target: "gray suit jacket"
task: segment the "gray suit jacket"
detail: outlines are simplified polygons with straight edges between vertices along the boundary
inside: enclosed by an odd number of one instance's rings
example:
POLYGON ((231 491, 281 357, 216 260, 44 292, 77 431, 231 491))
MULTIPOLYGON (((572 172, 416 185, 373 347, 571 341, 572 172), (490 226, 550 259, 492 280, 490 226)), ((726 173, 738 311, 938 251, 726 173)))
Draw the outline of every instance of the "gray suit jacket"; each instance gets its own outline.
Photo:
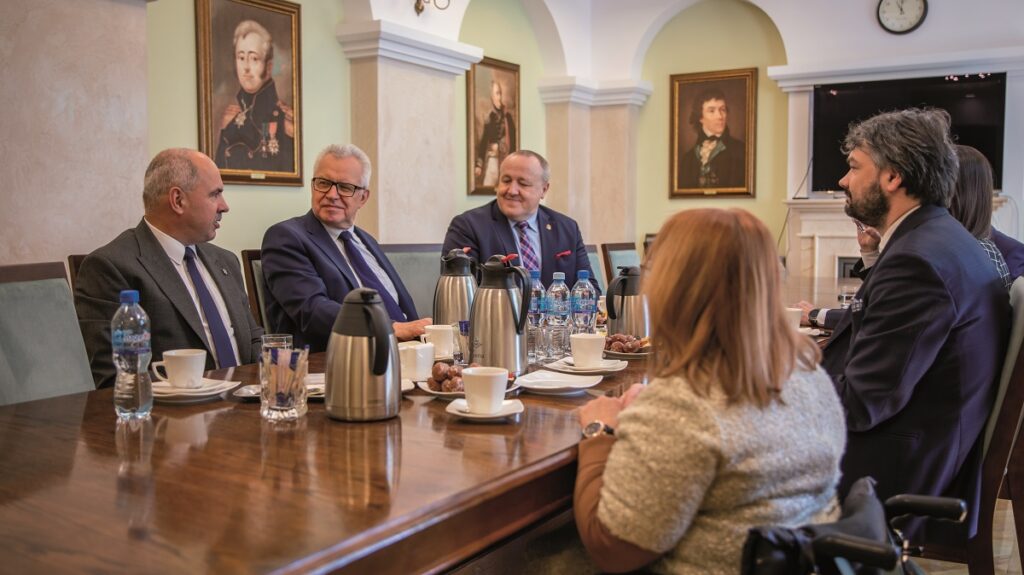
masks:
MULTIPOLYGON (((151 341, 153 361, 159 360, 166 349, 203 348, 208 352, 206 370, 215 368, 210 342, 206 338, 199 312, 186 287, 158 241, 144 221, 134 229, 126 230, 111 242, 90 254, 84 261, 78 274, 75 292, 75 306, 93 375, 97 387, 112 385, 115 373, 110 340, 110 323, 119 305, 120 290, 134 289, 139 291, 141 305, 151 320, 151 341)), ((223 297, 238 346, 240 364, 257 362, 262 331, 251 315, 237 257, 227 250, 205 243, 196 246, 198 256, 209 271, 223 297)))

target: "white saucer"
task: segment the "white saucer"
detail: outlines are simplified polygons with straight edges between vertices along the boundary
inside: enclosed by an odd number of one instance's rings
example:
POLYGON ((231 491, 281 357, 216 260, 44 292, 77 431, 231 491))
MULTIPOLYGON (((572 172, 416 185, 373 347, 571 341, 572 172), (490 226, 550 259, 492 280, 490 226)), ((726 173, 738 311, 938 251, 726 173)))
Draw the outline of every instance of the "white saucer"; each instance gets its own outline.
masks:
POLYGON ((228 381, 203 378, 203 386, 198 388, 177 388, 158 380, 153 382, 153 400, 162 403, 174 403, 178 404, 189 403, 196 403, 216 398, 222 393, 239 385, 239 381, 228 381))
POLYGON ((628 362, 623 360, 602 360, 602 365, 607 365, 607 362, 613 362, 607 367, 579 368, 565 362, 567 359, 571 361, 571 358, 563 358, 557 361, 544 365, 543 368, 554 371, 570 374, 590 375, 609 374, 624 370, 628 366, 628 362))
POLYGON ((823 335, 820 329, 808 327, 800 327, 798 331, 802 334, 807 335, 813 337, 817 337, 823 335))
POLYGON ((455 416, 476 421, 491 421, 503 419, 524 412, 524 406, 518 399, 504 400, 500 409, 497 413, 491 414, 476 414, 468 411, 468 405, 465 399, 454 399, 446 408, 446 412, 455 416))
MULTIPOLYGON (((240 387, 233 392, 233 395, 241 399, 259 399, 261 390, 259 384, 253 384, 240 387)), ((313 399, 323 398, 325 393, 325 383, 311 383, 308 375, 306 379, 308 393, 307 397, 313 399)), ((408 379, 401 379, 401 389, 402 393, 408 392, 415 388, 413 382, 408 379)), ((321 376, 324 374, 312 374, 321 376)))
MULTIPOLYGON (((415 384, 420 390, 444 400, 449 400, 466 397, 465 396, 464 392, 444 392, 431 390, 426 381, 416 381, 415 384)), ((516 390, 520 387, 517 382, 507 387, 505 394, 507 394, 516 390)))
POLYGON ((561 359, 560 361, 574 369, 585 369, 590 370, 615 368, 620 362, 614 359, 602 359, 598 365, 585 367, 576 367, 573 357, 569 356, 561 359))
POLYGON ((641 349, 641 351, 631 353, 629 352, 618 352, 610 350, 604 350, 604 357, 610 359, 628 360, 643 359, 649 357, 651 354, 651 346, 647 346, 639 349, 641 349))
POLYGON ((520 377, 515 382, 529 392, 547 395, 576 395, 597 384, 604 378, 600 375, 575 375, 543 370, 539 370, 520 377))

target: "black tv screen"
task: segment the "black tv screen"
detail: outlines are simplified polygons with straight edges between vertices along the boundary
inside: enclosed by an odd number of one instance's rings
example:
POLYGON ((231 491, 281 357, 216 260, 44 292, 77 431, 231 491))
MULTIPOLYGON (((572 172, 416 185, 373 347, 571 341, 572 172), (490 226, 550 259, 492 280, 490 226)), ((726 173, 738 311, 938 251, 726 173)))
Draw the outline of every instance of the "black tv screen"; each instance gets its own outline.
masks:
POLYGON ((948 110, 952 121, 951 131, 956 143, 973 146, 985 155, 992 164, 995 188, 1001 189, 1002 178, 1005 99, 1005 73, 880 81, 816 86, 814 90, 813 129, 812 190, 817 191, 840 190, 838 182, 847 172, 846 158, 839 149, 850 125, 879 113, 912 107, 934 107, 948 110))

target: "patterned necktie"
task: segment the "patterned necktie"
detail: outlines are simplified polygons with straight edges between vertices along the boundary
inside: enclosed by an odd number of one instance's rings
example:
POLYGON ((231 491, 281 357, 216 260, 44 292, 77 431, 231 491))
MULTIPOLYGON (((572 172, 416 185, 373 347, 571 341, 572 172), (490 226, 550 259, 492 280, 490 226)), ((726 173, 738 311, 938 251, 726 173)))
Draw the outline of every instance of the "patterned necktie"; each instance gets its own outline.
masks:
POLYGON ((218 366, 220 368, 228 368, 238 365, 227 330, 210 292, 200 273, 196 263, 196 255, 193 247, 187 247, 184 258, 187 270, 193 284, 200 303, 201 311, 206 320, 212 338, 218 366))
POLYGON ((363 286, 375 289, 380 295, 390 318, 397 322, 406 322, 407 318, 399 306, 373 271, 362 256, 356 245, 351 232, 347 230, 340 233, 340 238, 344 245, 349 262, 363 286))
POLYGON ((528 221, 520 221, 515 223, 517 231, 520 249, 520 257, 522 266, 528 270, 540 270, 540 263, 532 243, 527 235, 528 221))

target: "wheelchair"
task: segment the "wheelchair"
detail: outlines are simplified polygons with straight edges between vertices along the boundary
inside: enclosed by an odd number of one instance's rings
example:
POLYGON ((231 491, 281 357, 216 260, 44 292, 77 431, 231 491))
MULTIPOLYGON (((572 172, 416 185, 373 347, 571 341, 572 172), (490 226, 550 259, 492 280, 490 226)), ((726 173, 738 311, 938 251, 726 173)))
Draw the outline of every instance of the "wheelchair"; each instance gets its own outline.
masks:
POLYGON ((912 515, 961 523, 967 515, 966 503, 961 499, 915 495, 896 495, 886 500, 884 507, 876 495, 873 478, 865 477, 855 482, 843 504, 842 515, 837 522, 792 528, 774 527, 755 527, 750 530, 743 549, 741 575, 801 575, 805 574, 844 575, 922 574, 926 573, 911 559, 922 551, 906 540, 896 525, 912 515))

